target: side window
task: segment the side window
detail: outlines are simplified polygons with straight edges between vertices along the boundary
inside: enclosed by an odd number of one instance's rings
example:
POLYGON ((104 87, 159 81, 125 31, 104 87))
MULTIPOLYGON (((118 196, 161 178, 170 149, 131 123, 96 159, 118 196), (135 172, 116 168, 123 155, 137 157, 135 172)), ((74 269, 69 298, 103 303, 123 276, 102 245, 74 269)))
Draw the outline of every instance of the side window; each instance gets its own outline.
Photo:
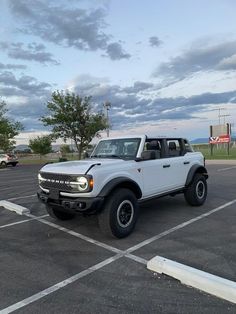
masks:
POLYGON ((176 139, 169 139, 171 140, 167 140, 168 153, 169 157, 174 157, 181 156, 181 154, 180 141, 176 139))
POLYGON ((189 142, 185 139, 183 140, 184 146, 184 151, 187 152, 193 152, 193 149, 189 142))
POLYGON ((148 151, 153 153, 152 154, 153 158, 151 159, 160 159, 161 157, 161 144, 159 140, 149 140, 145 143, 144 147, 144 151, 148 151))

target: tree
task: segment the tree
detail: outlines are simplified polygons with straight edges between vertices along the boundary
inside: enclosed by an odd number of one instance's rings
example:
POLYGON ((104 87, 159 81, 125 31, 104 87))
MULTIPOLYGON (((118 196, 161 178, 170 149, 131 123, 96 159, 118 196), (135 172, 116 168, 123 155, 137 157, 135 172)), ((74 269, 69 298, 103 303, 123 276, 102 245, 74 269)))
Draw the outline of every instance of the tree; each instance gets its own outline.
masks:
POLYGON ((45 155, 51 152, 52 151, 52 147, 51 142, 52 144, 52 140, 51 136, 48 135, 44 136, 37 136, 36 138, 32 139, 29 140, 29 146, 35 154, 40 154, 40 158, 44 155, 45 155))
POLYGON ((63 92, 56 91, 52 93, 52 99, 47 103, 47 107, 50 115, 41 118, 45 126, 52 126, 52 132, 55 138, 59 138, 62 137, 65 141, 69 139, 73 140, 78 151, 79 159, 81 159, 82 152, 85 150, 91 141, 95 136, 99 136, 99 131, 106 129, 107 125, 105 116, 101 113, 93 113, 91 103, 91 97, 81 97, 67 91, 63 92))
POLYGON ((7 104, 4 101, 0 102, 0 149, 6 151, 7 151, 11 150, 14 146, 16 142, 15 143, 14 137, 19 134, 19 132, 23 130, 23 125, 19 122, 15 122, 6 117, 7 110, 6 105, 7 104))
POLYGON ((60 151, 62 155, 62 156, 66 156, 67 154, 71 153, 71 150, 69 145, 63 144, 65 145, 61 145, 60 147, 60 151))

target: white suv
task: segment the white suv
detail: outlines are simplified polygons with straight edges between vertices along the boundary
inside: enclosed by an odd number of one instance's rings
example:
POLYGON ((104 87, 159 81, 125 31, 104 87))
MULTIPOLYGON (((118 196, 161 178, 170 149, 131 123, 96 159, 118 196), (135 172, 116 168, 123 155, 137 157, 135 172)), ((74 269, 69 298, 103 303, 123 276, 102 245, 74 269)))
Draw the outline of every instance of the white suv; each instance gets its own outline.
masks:
POLYGON ((80 161, 74 161, 45 165, 40 171, 38 175, 40 190, 38 194, 39 199, 45 203, 48 212, 52 217, 63 220, 74 218, 76 213, 99 214, 99 226, 107 234, 120 238, 125 237, 133 231, 137 220, 139 203, 153 198, 180 193, 184 193, 186 201, 193 206, 200 206, 205 202, 207 195, 207 181, 208 175, 205 166, 203 154, 194 151, 188 141, 182 138, 168 138, 160 137, 152 138, 143 135, 103 139, 97 144, 90 158, 80 161))
POLYGON ((14 167, 16 166, 18 162, 18 158, 15 155, 11 154, 1 154, 0 152, 0 166, 5 167, 9 165, 12 165, 14 167))

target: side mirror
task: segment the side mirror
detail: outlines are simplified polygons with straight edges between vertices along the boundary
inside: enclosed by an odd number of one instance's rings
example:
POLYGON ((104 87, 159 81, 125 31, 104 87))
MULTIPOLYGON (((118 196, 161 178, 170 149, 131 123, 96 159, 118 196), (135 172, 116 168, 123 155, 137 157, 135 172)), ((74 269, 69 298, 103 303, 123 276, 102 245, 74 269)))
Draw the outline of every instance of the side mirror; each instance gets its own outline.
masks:
POLYGON ((141 154, 141 159, 144 160, 149 160, 156 159, 155 151, 151 150, 146 150, 148 151, 143 151, 141 154))

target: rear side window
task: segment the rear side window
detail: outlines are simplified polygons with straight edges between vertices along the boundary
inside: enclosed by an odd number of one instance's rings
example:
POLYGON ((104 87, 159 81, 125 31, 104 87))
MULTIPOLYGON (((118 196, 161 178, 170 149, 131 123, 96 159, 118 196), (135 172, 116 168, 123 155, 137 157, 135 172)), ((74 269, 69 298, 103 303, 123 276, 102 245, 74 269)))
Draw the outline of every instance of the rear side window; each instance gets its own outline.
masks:
POLYGON ((174 157, 181 156, 181 149, 180 140, 176 139, 169 139, 171 140, 167 140, 167 144, 168 152, 169 157, 174 157))
POLYGON ((189 142, 185 139, 184 140, 184 151, 187 152, 193 152, 193 149, 189 142))

